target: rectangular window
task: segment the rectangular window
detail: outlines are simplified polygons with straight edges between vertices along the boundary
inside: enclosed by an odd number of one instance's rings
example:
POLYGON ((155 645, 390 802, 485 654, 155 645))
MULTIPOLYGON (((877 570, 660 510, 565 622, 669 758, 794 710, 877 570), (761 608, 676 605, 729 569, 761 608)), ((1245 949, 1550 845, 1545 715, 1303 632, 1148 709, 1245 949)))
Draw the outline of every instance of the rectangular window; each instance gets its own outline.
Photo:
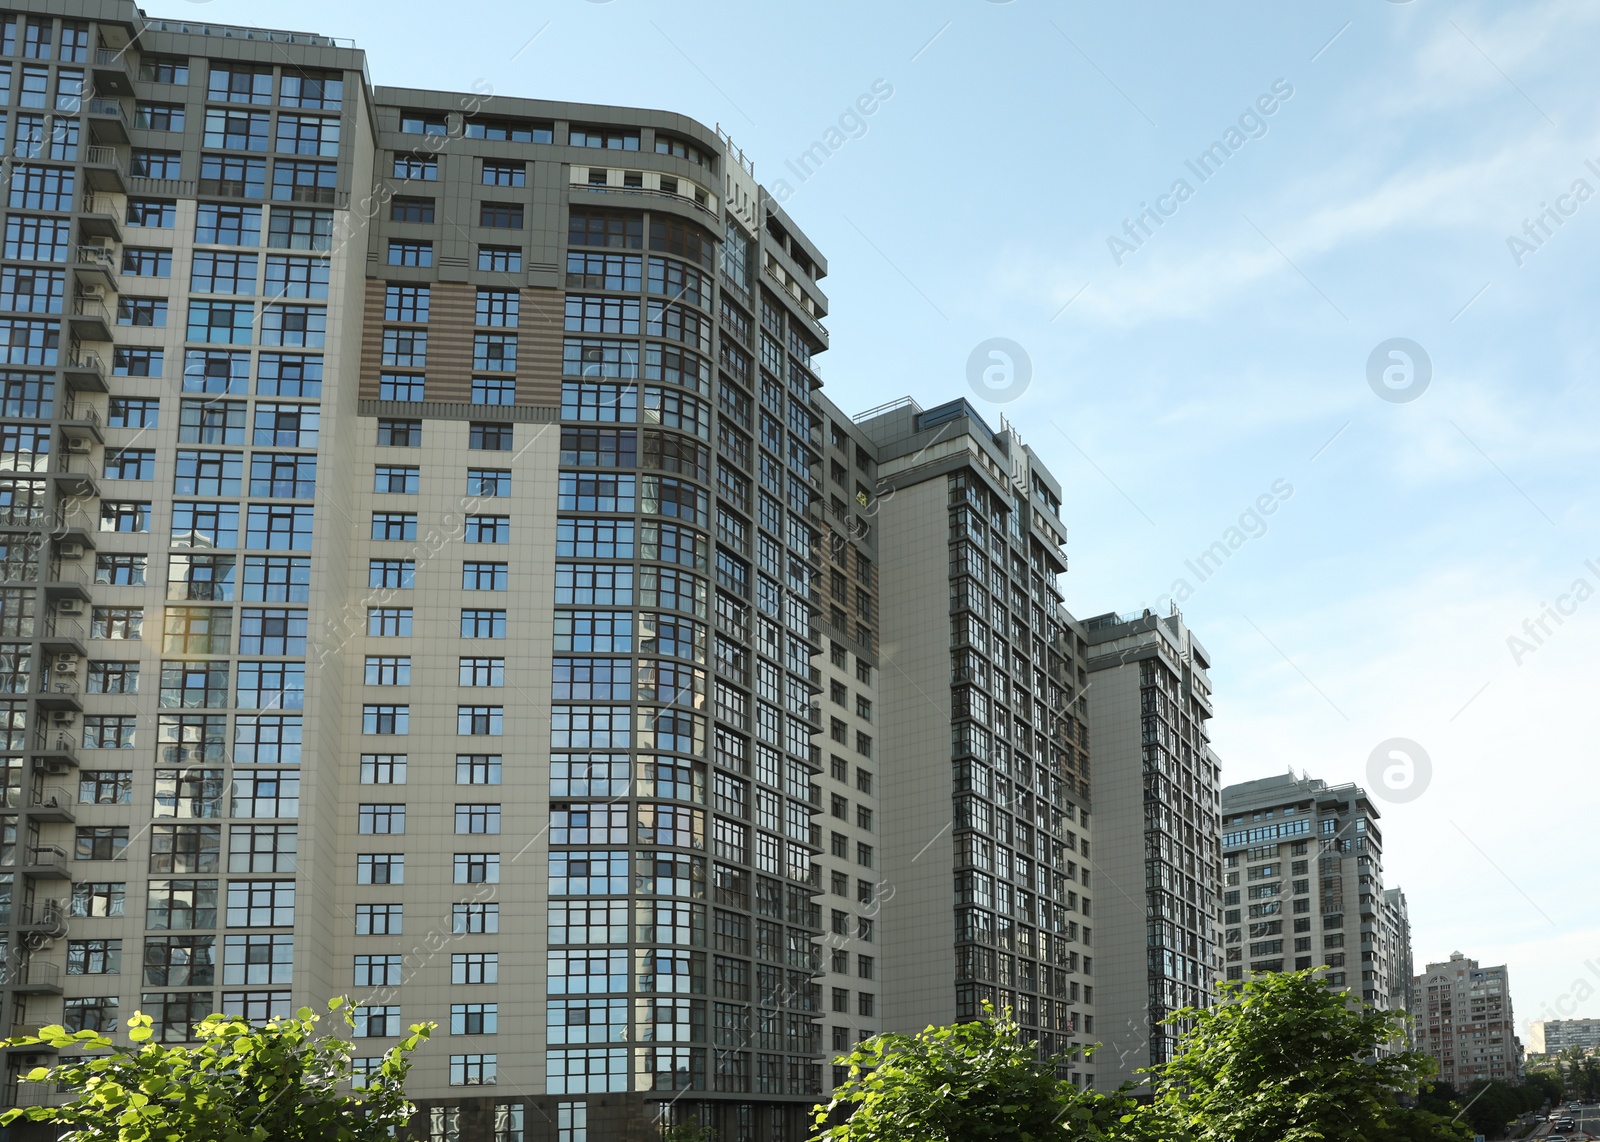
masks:
MULTIPOLYGON (((355 935, 360 936, 401 936, 405 924, 405 908, 399 904, 356 904, 355 909, 355 935)), ((368 881, 362 880, 363 884, 385 884, 391 881, 368 881)), ((392 881, 395 885, 401 881, 392 881)))
POLYGON ((463 566, 462 589, 472 591, 503 591, 508 589, 508 564, 501 562, 465 562, 463 566))
POLYGON ((431 241, 405 240, 390 239, 388 246, 387 264, 396 266, 429 267, 433 265, 433 246, 431 241))
POLYGON ((509 496, 511 492, 511 471, 502 469, 469 468, 467 478, 467 496, 472 497, 495 498, 509 496))
POLYGON ((390 705, 370 704, 363 706, 363 717, 362 732, 366 734, 391 735, 404 735, 409 733, 409 705, 390 705))
POLYGON ((521 204, 484 202, 480 204, 480 226, 490 228, 522 229, 524 220, 524 209, 521 204))
POLYGON ((418 420, 397 419, 379 417, 377 427, 377 442, 379 446, 408 447, 421 447, 422 422, 418 420))
POLYGON ((407 754, 361 754, 360 779, 362 784, 405 784, 407 772, 407 754))
POLYGON ((492 246, 478 246, 477 268, 482 272, 521 273, 523 268, 523 254, 520 248, 492 246))
POLYGON ((513 447, 513 425, 506 423, 480 423, 474 422, 469 425, 468 449, 495 451, 511 451, 513 447))
POLYGON ((402 884, 404 880, 404 854, 359 854, 357 860, 357 884, 402 884))
POLYGON ((474 657, 464 657, 459 660, 459 685, 469 687, 499 687, 505 684, 504 658, 474 657))
POLYGON ((366 686, 406 686, 410 685, 411 661, 410 657, 382 656, 366 656, 364 678, 366 686))
POLYGON ((481 164, 480 180, 483 185, 521 187, 526 185, 526 163, 519 161, 484 159, 481 164))
POLYGON ((506 611, 497 609, 463 609, 461 613, 460 632, 462 638, 506 638, 506 611))

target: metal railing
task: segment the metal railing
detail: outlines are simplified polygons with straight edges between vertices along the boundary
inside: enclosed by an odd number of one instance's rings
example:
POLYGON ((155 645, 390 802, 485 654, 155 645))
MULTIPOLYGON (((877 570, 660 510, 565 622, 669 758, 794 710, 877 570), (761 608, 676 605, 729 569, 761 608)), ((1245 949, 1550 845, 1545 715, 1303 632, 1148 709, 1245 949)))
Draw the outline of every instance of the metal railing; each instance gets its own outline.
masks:
POLYGON ((74 421, 92 424, 98 427, 102 424, 102 418, 98 409, 91 404, 85 403, 80 407, 77 401, 69 397, 63 401, 64 418, 70 422, 74 421))
MULTIPOLYGON (((7 1107, 23 1107, 49 1105, 58 1097, 59 1093, 54 1083, 13 1080, 5 1083, 0 1089, 0 1103, 7 1107)), ((13 1034, 20 1035, 31 1033, 39 1028, 18 1026, 13 1028, 13 1034)))
POLYGON ((55 846, 37 846, 29 849, 23 867, 34 869, 47 869, 59 872, 64 875, 67 873, 67 853, 62 849, 55 846))
POLYGON ((99 66, 108 66, 119 65, 127 68, 131 61, 127 54, 129 48, 120 48, 116 49, 100 48, 95 53, 95 64, 99 66))
POLYGON ((112 322, 110 312, 100 299, 79 294, 73 297, 72 311, 74 315, 94 318, 98 318, 110 326, 112 322))
POLYGON ((104 364, 98 354, 88 351, 69 353, 67 364, 69 368, 91 372, 103 381, 106 375, 104 364))
MULTIPOLYGON (((42 986, 54 988, 60 987, 62 973, 59 965, 45 961, 37 962, 26 961, 5 971, 5 975, 7 984, 26 986, 42 986)), ((64 915, 57 901, 46 901, 46 905, 54 909, 52 917, 42 923, 52 925, 65 923, 64 915)))
POLYGON ((122 121, 126 126, 127 122, 125 111, 120 100, 106 97, 93 97, 89 98, 89 113, 93 115, 110 116, 122 121))
POLYGON ((51 560, 49 573, 50 581, 72 583, 87 587, 91 585, 90 573, 83 561, 58 559, 51 560))
MULTIPOLYGON (((76 798, 65 787, 50 786, 34 790, 29 808, 40 810, 65 810, 70 812, 75 810, 76 798)), ((47 904, 55 908, 58 913, 63 911, 61 903, 49 900, 47 904)), ((75 693, 77 688, 76 682, 72 684, 75 693)), ((57 683, 64 686, 67 683, 57 683)))
MULTIPOLYGON (((84 624, 77 618, 53 610, 47 613, 44 624, 46 636, 59 639, 70 638, 80 642, 84 641, 86 634, 84 624)), ((41 728, 39 735, 40 741, 39 748, 46 748, 44 741, 45 731, 41 728)))
POLYGON ((80 207, 83 213, 94 215, 105 215, 113 218, 120 224, 123 220, 121 212, 118 206, 108 195, 86 192, 82 197, 80 207))
POLYGON ((111 167, 115 169, 121 174, 123 170, 121 162, 115 148, 104 146, 88 146, 85 150, 85 162, 90 165, 111 167))
POLYGON ((77 262, 98 265, 114 273, 116 268, 114 252, 110 247, 95 245, 80 245, 76 251, 77 262))

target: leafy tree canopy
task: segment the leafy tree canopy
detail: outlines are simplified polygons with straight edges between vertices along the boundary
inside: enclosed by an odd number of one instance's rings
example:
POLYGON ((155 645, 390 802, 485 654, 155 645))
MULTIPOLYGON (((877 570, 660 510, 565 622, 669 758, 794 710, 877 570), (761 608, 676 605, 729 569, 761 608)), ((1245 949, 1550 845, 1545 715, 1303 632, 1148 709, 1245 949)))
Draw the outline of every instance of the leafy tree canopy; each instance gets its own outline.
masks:
MULTIPOLYGON (((137 1012, 128 1023, 132 1048, 114 1049, 112 1041, 91 1031, 71 1033, 59 1026, 43 1027, 38 1035, 5 1040, 7 1046, 47 1045, 62 1050, 106 1052, 26 1074, 25 1081, 55 1084, 78 1092, 65 1106, 17 1108, 0 1115, 0 1127, 25 1119, 68 1128, 60 1142, 378 1142, 406 1124, 414 1109, 403 1093, 411 1055, 435 1024, 417 1024, 403 1041, 389 1050, 361 1088, 340 1092, 352 1076, 352 1043, 315 1032, 319 1016, 304 1007, 293 1018, 274 1019, 258 1027, 234 1017, 213 1013, 194 1029, 197 1045, 166 1045, 153 1042, 152 1018, 137 1012)), ((329 1012, 342 1011, 347 1027, 355 1026, 342 998, 329 1003, 329 1012)))

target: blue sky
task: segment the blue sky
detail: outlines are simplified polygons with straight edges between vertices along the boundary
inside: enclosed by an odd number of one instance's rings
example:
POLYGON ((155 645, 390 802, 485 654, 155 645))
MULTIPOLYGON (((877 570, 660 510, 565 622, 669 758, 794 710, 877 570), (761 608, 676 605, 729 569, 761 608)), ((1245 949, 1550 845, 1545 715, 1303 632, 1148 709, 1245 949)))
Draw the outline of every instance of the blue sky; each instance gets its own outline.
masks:
POLYGON ((1593 79, 1600 8, 1578 3, 1353 2, 1085 5, 959 0, 911 5, 591 2, 470 4, 441 26, 428 3, 168 2, 148 6, 153 16, 300 28, 357 39, 378 83, 466 90, 482 79, 504 94, 664 107, 728 129, 769 187, 789 181, 785 207, 828 256, 833 348, 821 359, 833 399, 857 410, 912 392, 925 405, 967 395, 996 422, 1003 413, 1063 479, 1072 568, 1065 592, 1077 615, 1164 607, 1179 578, 1190 584, 1181 608, 1215 658, 1215 742, 1230 782, 1293 769, 1367 784, 1371 751, 1392 737, 1420 744, 1432 764, 1426 787, 1385 808, 1386 883, 1408 890, 1418 964, 1459 951, 1510 966, 1519 1023, 1557 1012, 1600 1015, 1600 955, 1600 914, 1585 857, 1596 819, 1594 656, 1600 585, 1595 429, 1600 152, 1593 79), (966 374, 972 348, 992 336, 1017 341, 1032 363, 1032 385, 1003 405, 976 396, 966 374), (1420 344, 1433 375, 1415 400, 1381 399, 1367 381, 1368 357, 1392 337, 1420 344), (878 83, 893 89, 804 182, 787 168, 878 83), (1203 582, 1186 567, 1267 493, 1276 511, 1241 528, 1228 560, 1203 582), (1167 212, 1132 252, 1108 245, 1145 206, 1167 212), (1203 182, 1188 165, 1218 140, 1227 159, 1203 182))

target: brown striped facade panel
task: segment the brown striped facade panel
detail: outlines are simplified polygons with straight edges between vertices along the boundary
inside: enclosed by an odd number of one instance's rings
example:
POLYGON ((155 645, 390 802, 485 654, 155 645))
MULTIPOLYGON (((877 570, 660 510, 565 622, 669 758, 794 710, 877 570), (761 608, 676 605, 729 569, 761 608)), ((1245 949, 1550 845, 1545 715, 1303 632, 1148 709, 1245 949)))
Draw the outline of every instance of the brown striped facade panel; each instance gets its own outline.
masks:
MULTIPOLYGON (((428 403, 468 404, 471 400, 476 300, 476 285, 435 281, 430 284, 429 323, 408 327, 428 331, 426 391, 428 403)), ((518 340, 516 405, 550 408, 559 407, 561 392, 561 365, 564 294, 558 290, 527 287, 520 290, 519 323, 515 329, 494 329, 498 333, 516 333, 518 340)), ((362 400, 380 399, 386 281, 369 278, 366 287, 360 394, 362 400)))

